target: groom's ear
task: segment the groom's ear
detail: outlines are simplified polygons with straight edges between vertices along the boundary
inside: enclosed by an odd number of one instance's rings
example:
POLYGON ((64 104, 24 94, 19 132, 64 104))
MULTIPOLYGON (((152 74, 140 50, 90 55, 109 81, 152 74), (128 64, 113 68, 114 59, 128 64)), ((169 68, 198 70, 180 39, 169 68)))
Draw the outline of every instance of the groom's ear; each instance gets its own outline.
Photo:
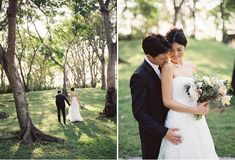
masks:
POLYGON ((146 54, 146 56, 149 60, 150 59, 153 57, 149 54, 146 54))
POLYGON ((152 60, 153 58, 150 54, 146 54, 146 56, 148 60, 152 60))

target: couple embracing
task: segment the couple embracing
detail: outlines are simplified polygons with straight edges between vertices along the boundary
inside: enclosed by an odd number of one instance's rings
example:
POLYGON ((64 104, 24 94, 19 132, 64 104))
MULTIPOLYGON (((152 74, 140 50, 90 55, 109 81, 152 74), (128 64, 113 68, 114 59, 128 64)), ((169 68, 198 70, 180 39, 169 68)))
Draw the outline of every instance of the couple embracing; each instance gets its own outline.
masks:
POLYGON ((215 149, 212 137, 209 130, 205 117, 203 115, 201 120, 196 120, 194 117, 195 114, 206 115, 209 110, 208 102, 206 102, 199 104, 188 96, 185 90, 185 85, 193 82, 192 74, 196 72, 196 66, 190 62, 184 61, 183 57, 185 48, 187 44, 187 40, 182 29, 174 28, 169 31, 165 37, 159 34, 152 34, 143 39, 142 45, 145 55, 145 60, 136 70, 131 77, 130 84, 132 99, 132 108, 133 114, 139 125, 139 132, 141 141, 142 155, 143 159, 210 159, 218 159, 215 149))

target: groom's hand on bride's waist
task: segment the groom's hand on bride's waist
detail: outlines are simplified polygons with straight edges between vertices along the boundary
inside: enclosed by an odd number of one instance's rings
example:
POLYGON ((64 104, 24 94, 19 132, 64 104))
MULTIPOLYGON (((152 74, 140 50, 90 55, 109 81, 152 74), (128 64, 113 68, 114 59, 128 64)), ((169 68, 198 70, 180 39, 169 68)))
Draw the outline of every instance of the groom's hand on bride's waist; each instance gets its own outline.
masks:
POLYGON ((182 138, 181 135, 180 135, 175 132, 181 130, 178 128, 169 128, 165 136, 166 139, 172 143, 176 145, 182 142, 182 138))

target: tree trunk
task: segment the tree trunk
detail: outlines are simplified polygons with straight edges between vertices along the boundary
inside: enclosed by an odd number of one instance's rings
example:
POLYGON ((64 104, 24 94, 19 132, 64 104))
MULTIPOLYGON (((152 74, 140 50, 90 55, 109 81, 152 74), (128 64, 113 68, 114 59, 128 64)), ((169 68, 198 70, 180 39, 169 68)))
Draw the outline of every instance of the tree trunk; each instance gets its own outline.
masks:
POLYGON ((113 43, 112 38, 112 28, 110 20, 109 9, 108 10, 109 2, 111 1, 107 0, 105 2, 105 4, 103 0, 99 0, 100 10, 102 14, 105 30, 105 34, 108 48, 109 58, 107 72, 107 90, 106 95, 105 106, 103 112, 99 115, 106 117, 114 117, 116 114, 116 91, 115 76, 116 78, 115 69, 115 65, 117 57, 116 54, 116 43, 113 43))
POLYGON ((193 14, 193 32, 191 38, 195 39, 196 33, 196 21, 195 12, 191 13, 193 14))
POLYGON ((231 85, 232 89, 232 94, 235 95, 235 59, 234 61, 234 65, 233 72, 231 85))
MULTIPOLYGON (((104 56, 105 48, 106 44, 104 39, 101 37, 103 37, 102 33, 97 34, 100 35, 101 38, 99 40, 95 40, 95 35, 90 41, 90 45, 92 46, 93 50, 93 51, 97 56, 101 64, 101 89, 105 90, 106 88, 105 70, 105 60, 104 56), (100 55, 98 50, 99 50, 100 49, 101 51, 101 55, 100 55), (99 49, 98 48, 97 46, 99 46, 99 49)), ((96 83, 97 78, 97 70, 98 66, 94 67, 94 72, 95 82, 96 83)), ((95 56, 95 61, 98 61, 97 60, 95 56)), ((96 62, 94 62, 96 63, 98 62, 96 62)), ((95 86, 97 85, 95 84, 95 86)))
POLYGON ((20 134, 19 136, 22 141, 28 143, 32 143, 36 141, 41 142, 47 141, 52 142, 61 142, 64 140, 50 136, 43 133, 34 126, 31 120, 29 113, 28 105, 25 92, 24 87, 22 83, 18 72, 16 68, 14 59, 15 55, 15 50, 16 28, 16 20, 17 4, 17 0, 9 0, 9 6, 7 10, 8 22, 8 48, 6 54, 4 51, 2 47, 1 46, 0 54, 5 56, 6 60, 3 65, 5 66, 4 69, 7 76, 13 92, 15 103, 18 121, 20 126, 20 134))
POLYGON ((3 76, 4 76, 3 67, 1 67, 1 76, 0 74, 1 80, 1 87, 4 83, 3 76))
POLYGON ((106 88, 106 83, 105 70, 105 60, 106 59, 102 58, 101 63, 102 67, 101 68, 102 72, 101 70, 102 76, 101 74, 102 77, 101 78, 102 82, 101 89, 105 90, 106 88))
MULTIPOLYGON (((22 66, 21 62, 21 58, 17 56, 16 57, 18 60, 20 72, 21 78, 23 83, 24 89, 25 87, 25 91, 27 91, 26 88, 27 88, 24 75, 22 66)), ((21 54, 22 54, 22 53, 21 52, 21 54)))
POLYGON ((176 0, 174 0, 173 4, 174 2, 174 12, 175 10, 174 15, 173 25, 176 26, 177 21, 178 19, 178 15, 182 5, 184 2, 184 0, 181 1, 179 5, 176 4, 176 0))
POLYGON ((225 2, 226 1, 222 0, 220 4, 220 8, 222 23, 222 35, 223 33, 222 38, 223 43, 227 44, 228 42, 228 36, 226 32, 225 25, 225 16, 224 18, 225 10, 225 2))
POLYGON ((197 0, 193 0, 193 8, 191 9, 193 20, 193 32, 191 36, 191 38, 195 39, 196 33, 196 6, 197 0))
MULTIPOLYGON (((104 54, 105 52, 105 48, 106 44, 104 39, 103 41, 102 37, 99 44, 101 52, 101 56, 98 56, 100 61, 101 63, 101 84, 102 82, 101 87, 101 89, 104 90, 106 89, 106 82, 105 67, 106 67, 104 54)), ((98 53, 96 54, 98 55, 98 53)))
POLYGON ((94 51, 91 51, 90 46, 88 46, 89 50, 88 51, 88 60, 90 73, 91 81, 90 82, 90 86, 93 88, 95 88, 94 83, 95 82, 94 77, 94 69, 92 69, 96 66, 94 66, 93 57, 93 53, 92 52, 94 51))
POLYGON ((75 38, 73 40, 69 42, 68 48, 66 49, 65 56, 64 65, 63 66, 64 76, 63 80, 64 78, 63 88, 63 92, 62 92, 65 97, 68 97, 68 93, 66 87, 67 87, 66 83, 67 79, 68 81, 66 67, 67 63, 68 55, 69 50, 73 42, 73 41, 75 38))
POLYGON ((68 97, 68 93, 66 87, 66 82, 67 78, 66 75, 66 71, 67 57, 68 52, 66 52, 65 56, 65 60, 63 68, 63 89, 62 94, 66 97, 68 97))
POLYGON ((86 58, 82 57, 82 78, 83 76, 82 81, 82 87, 85 88, 86 86, 86 72, 85 59, 86 58))
POLYGON ((174 16, 173 26, 176 26, 177 20, 177 18, 179 11, 178 7, 175 7, 175 11, 174 16))
POLYGON ((195 39, 196 35, 196 26, 197 28, 196 23, 196 2, 197 4, 198 0, 193 0, 193 4, 192 8, 189 4, 189 9, 192 14, 193 22, 193 31, 190 37, 194 39, 195 39))
POLYGON ((36 56, 36 52, 38 48, 36 50, 34 49, 33 57, 32 58, 30 62, 29 70, 27 74, 27 76, 25 90, 26 91, 30 90, 29 85, 30 78, 33 64, 36 56))

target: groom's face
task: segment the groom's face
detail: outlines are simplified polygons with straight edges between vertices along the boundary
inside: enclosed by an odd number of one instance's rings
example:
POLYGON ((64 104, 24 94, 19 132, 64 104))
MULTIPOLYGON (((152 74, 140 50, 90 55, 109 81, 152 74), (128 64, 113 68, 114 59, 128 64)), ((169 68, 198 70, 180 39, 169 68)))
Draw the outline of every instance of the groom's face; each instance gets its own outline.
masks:
POLYGON ((163 65, 163 64, 168 62, 168 56, 169 52, 167 52, 163 53, 158 55, 159 56, 153 57, 151 55, 147 54, 147 57, 150 62, 156 65, 161 65, 159 66, 163 65))

